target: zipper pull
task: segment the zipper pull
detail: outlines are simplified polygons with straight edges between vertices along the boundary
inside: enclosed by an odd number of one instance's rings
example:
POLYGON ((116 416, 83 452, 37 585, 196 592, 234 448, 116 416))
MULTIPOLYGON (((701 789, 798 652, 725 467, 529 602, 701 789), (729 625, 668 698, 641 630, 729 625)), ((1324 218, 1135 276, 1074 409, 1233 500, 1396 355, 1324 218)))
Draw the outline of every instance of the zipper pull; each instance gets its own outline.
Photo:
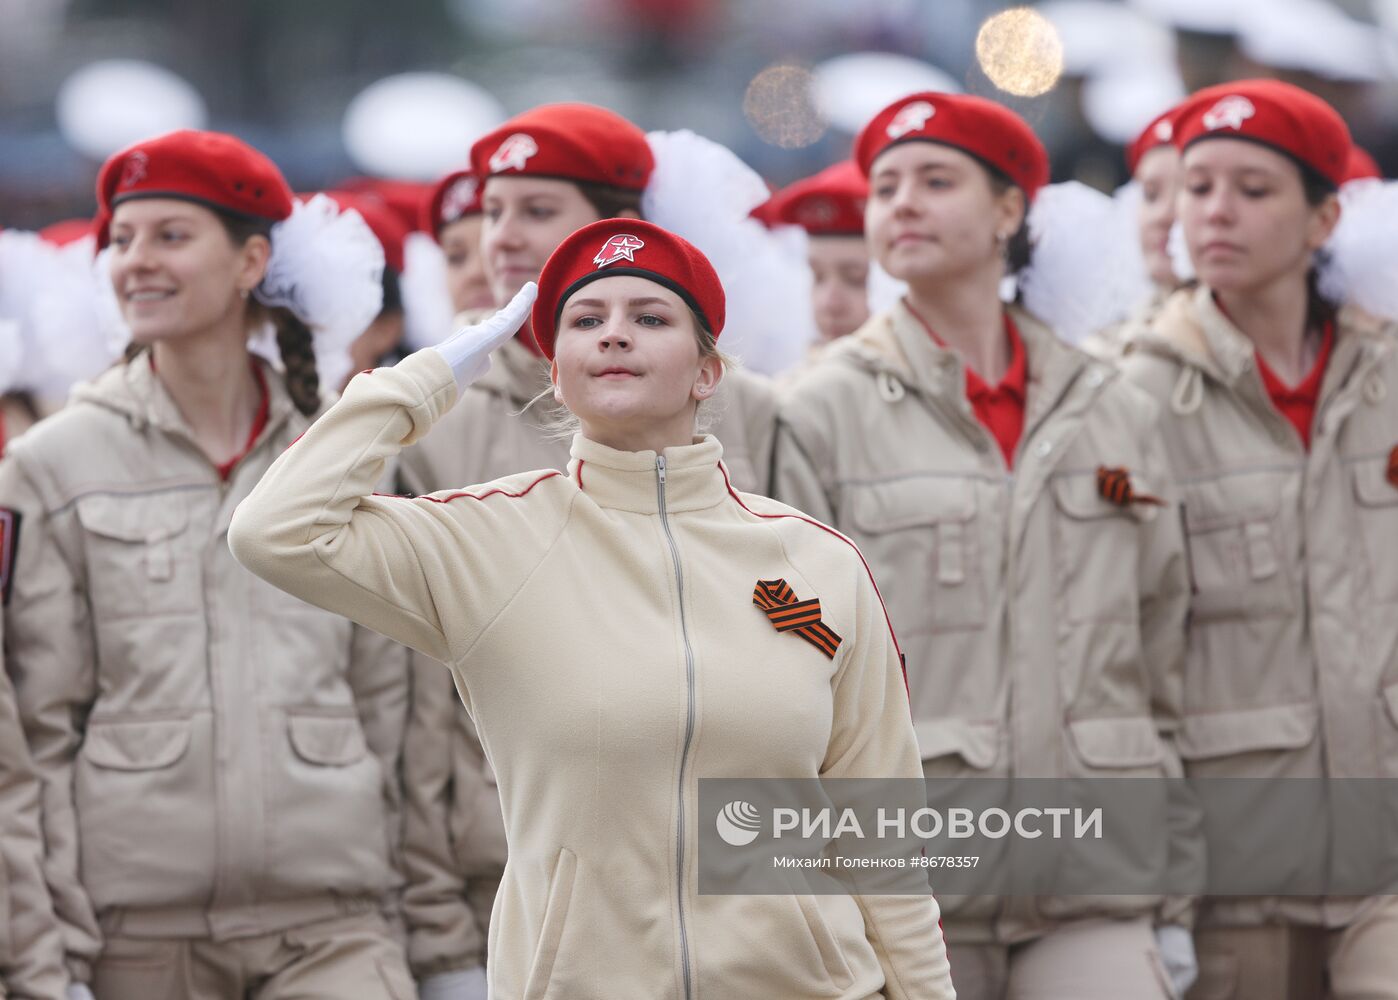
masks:
POLYGON ((657 457, 656 465, 659 483, 663 486, 666 481, 666 461, 663 455, 657 457))

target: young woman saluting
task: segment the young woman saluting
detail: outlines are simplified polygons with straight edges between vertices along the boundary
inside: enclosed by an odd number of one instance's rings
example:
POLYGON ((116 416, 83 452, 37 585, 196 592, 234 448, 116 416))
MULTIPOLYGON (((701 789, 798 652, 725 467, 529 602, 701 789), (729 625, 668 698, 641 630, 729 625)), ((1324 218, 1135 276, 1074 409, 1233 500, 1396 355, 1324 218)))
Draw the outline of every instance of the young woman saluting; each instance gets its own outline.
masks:
POLYGON ((416 499, 372 496, 384 462, 443 415, 499 342, 518 330, 535 289, 531 283, 494 318, 400 364, 357 377, 336 409, 292 448, 235 516, 229 543, 243 563, 283 588, 358 619, 449 665, 497 773, 511 852, 492 920, 489 961, 492 995, 570 998, 948 998, 953 995, 931 895, 886 897, 700 896, 696 878, 697 792, 699 777, 916 777, 920 774, 896 647, 875 587, 852 544, 787 507, 731 489, 716 438, 694 438, 694 407, 716 391, 724 366, 714 342, 724 327, 724 293, 708 261, 688 243, 644 221, 617 219, 591 224, 564 240, 543 269, 531 327, 561 400, 581 422, 568 473, 534 472, 416 499), (780 632, 754 598, 761 581, 785 581, 799 599, 820 600, 820 635, 780 632))

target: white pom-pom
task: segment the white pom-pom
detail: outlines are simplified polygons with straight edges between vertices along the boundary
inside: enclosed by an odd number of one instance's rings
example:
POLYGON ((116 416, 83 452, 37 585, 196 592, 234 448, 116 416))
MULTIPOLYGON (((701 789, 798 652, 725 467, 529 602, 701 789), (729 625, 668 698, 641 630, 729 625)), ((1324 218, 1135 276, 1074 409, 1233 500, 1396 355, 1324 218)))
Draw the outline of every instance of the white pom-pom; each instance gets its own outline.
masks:
POLYGON ((1326 246, 1327 254, 1319 275, 1321 295, 1338 304, 1353 304, 1374 315, 1398 320, 1398 182, 1369 181, 1346 184, 1340 194, 1342 213, 1336 228, 1326 246))
POLYGON ((1192 280, 1197 276, 1184 234, 1182 223, 1177 220, 1173 223, 1167 238, 1167 251, 1173 271, 1180 282, 1187 282, 1192 280))
POLYGON ((437 242, 425 233, 412 232, 405 242, 405 267, 399 282, 404 309, 404 344, 413 351, 438 344, 453 332, 454 310, 447 284, 447 270, 445 256, 437 242))
POLYGON ((1138 249, 1133 253, 1130 248, 1137 243, 1133 223, 1122 203, 1077 181, 1047 186, 1038 195, 1028 218, 1034 247, 1031 264, 1017 278, 1025 306, 1070 344, 1078 344, 1091 335, 1125 320, 1137 305, 1149 297, 1150 289, 1138 249))
POLYGON ((382 309, 382 276, 385 263, 382 246, 358 213, 351 209, 342 211, 334 201, 320 193, 308 200, 295 202, 291 216, 271 227, 272 252, 267 272, 254 294, 266 306, 288 308, 313 331, 317 369, 323 385, 338 386, 349 372, 348 348, 382 309))
POLYGON ((0 233, 0 315, 16 324, 22 358, 9 386, 34 392, 45 405, 60 405, 75 382, 93 377, 120 355, 120 345, 114 350, 106 343, 97 312, 97 286, 92 267, 93 241, 90 236, 63 247, 54 246, 33 233, 12 231, 0 233))
POLYGON ((25 354, 20 325, 17 321, 0 318, 0 392, 10 392, 18 385, 25 354))
POLYGON ((810 270, 803 250, 797 252, 792 241, 749 217, 751 210, 770 196, 761 178, 726 147, 686 130, 647 134, 656 163, 641 206, 646 219, 689 240, 709 258, 725 288, 727 318, 720 346, 754 370, 775 376, 799 363, 817 334, 810 300, 810 270))
POLYGON ((98 253, 92 266, 95 307, 100 334, 105 350, 119 357, 133 337, 122 315, 111 276, 111 262, 112 248, 108 246, 98 253))
POLYGON ((907 294, 907 283, 893 277, 871 257, 867 284, 870 314, 882 313, 890 309, 907 294))
POLYGON ((54 248, 53 267, 49 281, 36 291, 33 314, 29 326, 31 348, 28 379, 33 391, 45 402, 56 405, 64 401, 73 384, 94 378, 121 357, 121 346, 114 349, 104 331, 100 315, 99 293, 104 284, 114 307, 115 301, 109 278, 103 277, 101 286, 94 265, 95 238, 89 236, 62 247, 54 248))

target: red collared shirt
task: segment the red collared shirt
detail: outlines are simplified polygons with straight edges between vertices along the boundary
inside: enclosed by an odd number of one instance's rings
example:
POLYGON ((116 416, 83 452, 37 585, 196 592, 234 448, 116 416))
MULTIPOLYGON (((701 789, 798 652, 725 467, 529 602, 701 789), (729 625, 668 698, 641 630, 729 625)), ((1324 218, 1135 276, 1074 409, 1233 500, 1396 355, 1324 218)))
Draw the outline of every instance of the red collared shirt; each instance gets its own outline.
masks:
POLYGON ((1287 386, 1266 362, 1261 353, 1255 351, 1257 368, 1263 384, 1274 407, 1295 427, 1307 449, 1309 449, 1313 422, 1322 382, 1334 341, 1334 322, 1328 319, 1322 332, 1322 342, 1313 367, 1301 382, 1294 386, 1287 386))
MULTIPOLYGON (((258 386, 260 396, 259 403, 250 432, 249 436, 240 452, 231 458, 228 462, 214 466, 221 480, 226 482, 237 464, 251 451, 261 433, 265 429, 269 419, 270 399, 265 376, 256 360, 250 360, 250 367, 258 386)), ((153 351, 146 351, 152 372, 158 371, 153 351)))
MULTIPOLYGON (((1011 351, 1010 365, 998 385, 990 386, 968 365, 963 364, 965 393, 976 418, 995 438, 1009 467, 1013 467, 1014 455, 1023 431, 1027 386, 1027 359, 1021 336, 1009 315, 1005 313, 1004 324, 1011 351)), ((917 318, 932 339, 941 347, 947 347, 929 325, 909 306, 909 312, 917 318)))
POLYGON ((259 365, 253 361, 252 370, 258 385, 260 396, 259 403, 249 435, 241 451, 227 462, 215 467, 222 481, 226 482, 237 464, 250 452, 268 423, 270 404, 270 399, 265 377, 259 365))

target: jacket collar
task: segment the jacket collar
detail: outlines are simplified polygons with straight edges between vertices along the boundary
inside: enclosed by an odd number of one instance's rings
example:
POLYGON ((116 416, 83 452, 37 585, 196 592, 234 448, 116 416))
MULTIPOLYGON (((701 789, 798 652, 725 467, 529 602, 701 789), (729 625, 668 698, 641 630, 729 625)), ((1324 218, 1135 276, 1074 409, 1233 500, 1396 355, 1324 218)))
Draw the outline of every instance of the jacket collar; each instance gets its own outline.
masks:
MULTIPOLYGON (((1261 378, 1252 374, 1256 367, 1254 344, 1220 309, 1208 287, 1180 290, 1168 299, 1148 330, 1139 333, 1131 346, 1175 360, 1235 389, 1244 377, 1251 377, 1260 391, 1261 378)), ((1358 363, 1370 363, 1389 350, 1394 324, 1374 317, 1348 304, 1341 308, 1336 319, 1334 343, 1322 386, 1321 399, 1326 399, 1345 381, 1358 363)))
MULTIPOLYGON (((659 513, 659 491, 658 454, 653 451, 632 452, 615 450, 578 434, 573 440, 568 473, 580 490, 601 506, 645 514, 659 513)), ((722 446, 713 435, 706 435, 689 445, 664 449, 665 469, 664 495, 667 512, 691 511, 712 507, 726 500, 729 494, 728 473, 722 462, 722 446)))
MULTIPOLYGON (((964 379, 962 362, 955 353, 938 345, 901 299, 888 313, 877 316, 845 341, 851 342, 842 350, 853 361, 876 372, 881 371, 922 392, 952 400, 964 400, 964 379)), ((1026 402, 1026 432, 1054 407, 1070 384, 1087 368, 1098 373, 1097 387, 1116 377, 1113 368, 1063 343, 1049 328, 1027 311, 1013 304, 1006 307, 1024 343, 1029 373, 1026 402)))
MULTIPOLYGON (((79 385, 73 392, 74 401, 86 401, 126 416, 137 429, 148 427, 193 439, 193 435, 175 403, 152 368, 149 357, 143 353, 130 361, 113 366, 90 383, 79 385)), ((282 375, 263 359, 253 356, 253 363, 260 366, 268 392, 268 417, 259 442, 278 430, 295 411, 282 375)))

